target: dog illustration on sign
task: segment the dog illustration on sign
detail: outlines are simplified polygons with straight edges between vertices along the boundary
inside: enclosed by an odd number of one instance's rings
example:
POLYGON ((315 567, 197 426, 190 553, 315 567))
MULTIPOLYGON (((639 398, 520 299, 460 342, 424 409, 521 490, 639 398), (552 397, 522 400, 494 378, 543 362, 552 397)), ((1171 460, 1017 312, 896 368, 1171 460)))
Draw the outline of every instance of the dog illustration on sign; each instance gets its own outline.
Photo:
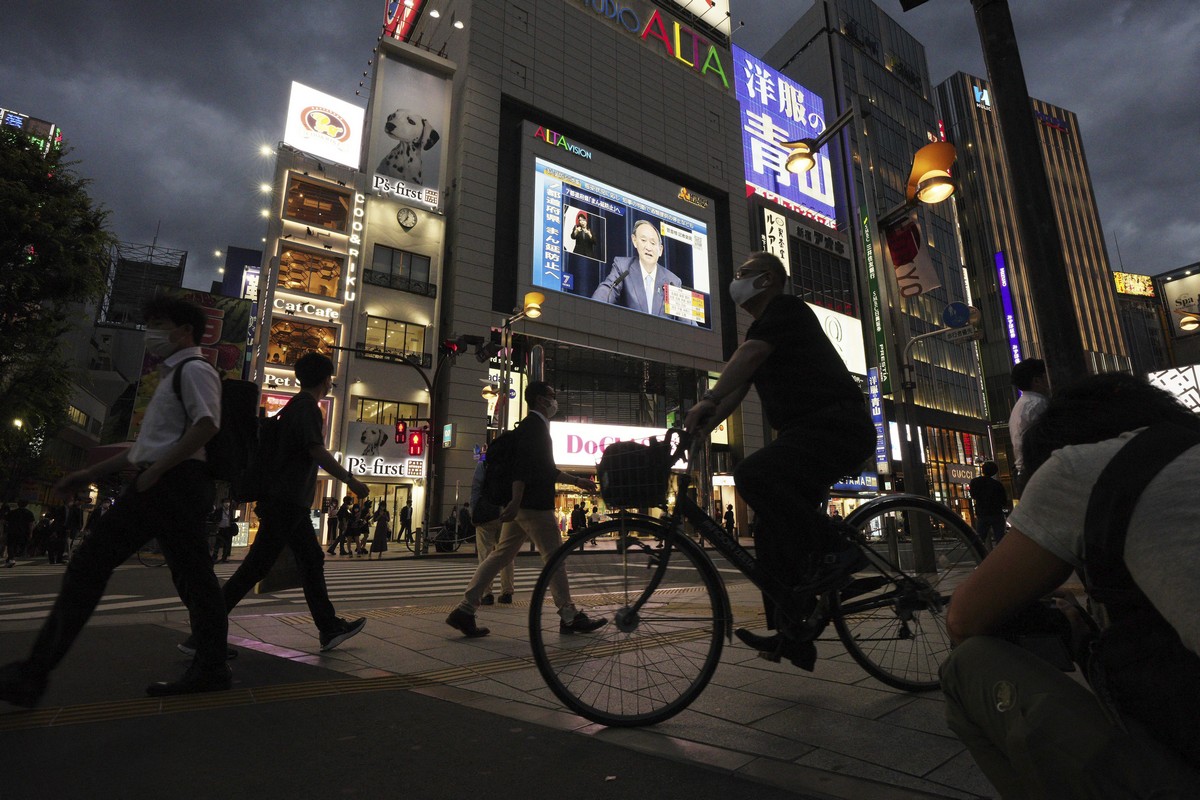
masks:
POLYGON ((432 127, 427 119, 416 112, 405 109, 398 109, 388 116, 384 129, 389 137, 398 140, 398 144, 384 157, 376 172, 386 177, 397 178, 406 182, 422 185, 423 153, 433 147, 439 141, 440 135, 432 127))

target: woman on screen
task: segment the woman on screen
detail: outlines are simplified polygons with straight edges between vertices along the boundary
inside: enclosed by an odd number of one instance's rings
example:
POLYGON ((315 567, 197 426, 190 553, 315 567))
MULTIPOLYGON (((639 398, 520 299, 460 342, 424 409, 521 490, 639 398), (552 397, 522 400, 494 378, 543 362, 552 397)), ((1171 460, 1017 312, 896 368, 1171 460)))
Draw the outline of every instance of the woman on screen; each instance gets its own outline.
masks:
POLYGON ((575 242, 573 251, 576 255, 592 257, 594 250, 594 237, 589 225, 589 217, 587 211, 579 211, 576 217, 574 227, 571 233, 571 237, 575 242))

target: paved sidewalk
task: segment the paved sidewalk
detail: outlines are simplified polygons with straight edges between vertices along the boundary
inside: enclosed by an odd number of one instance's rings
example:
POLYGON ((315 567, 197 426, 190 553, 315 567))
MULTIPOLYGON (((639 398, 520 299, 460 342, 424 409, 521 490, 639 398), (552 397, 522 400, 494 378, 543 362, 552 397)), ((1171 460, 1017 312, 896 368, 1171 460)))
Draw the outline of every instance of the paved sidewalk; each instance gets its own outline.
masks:
MULTIPOLYGON (((604 729, 564 710, 545 685, 533 664, 526 633, 528 605, 520 595, 514 605, 481 608, 480 622, 493 630, 491 636, 468 640, 443 623, 454 602, 364 610, 366 631, 337 650, 322 655, 308 614, 233 614, 229 641, 240 648, 234 691, 165 701, 146 700, 142 688, 151 680, 170 677, 186 663, 171 648, 186 635, 186 615, 175 613, 130 615, 87 628, 80 645, 56 675, 42 711, 9 713, 11 706, 0 707, 0 738, 25 746, 52 731, 58 737, 87 732, 93 741, 117 741, 168 725, 162 718, 194 719, 215 738, 223 737, 213 719, 236 728, 235 738, 255 741, 260 726, 267 743, 277 734, 310 741, 305 759, 326 759, 352 771, 375 769, 376 760, 395 770, 394 755, 415 747, 441 760, 444 775, 492 767, 490 756, 540 760, 543 746, 563 756, 568 764, 591 762, 610 745, 627 754, 594 766, 621 778, 638 757, 657 775, 659 759, 704 776, 703 789, 653 795, 659 797, 715 798, 716 778, 759 783, 756 794, 774 786, 796 797, 867 799, 996 797, 962 745, 943 725, 941 694, 911 695, 880 685, 853 662, 835 638, 819 642, 820 659, 813 674, 762 660, 736 642, 727 645, 712 683, 689 709, 657 727, 638 729, 604 729), (491 740, 496 737, 553 738, 512 754, 491 740), (468 731, 489 731, 477 746, 458 741, 468 731), (384 728, 370 728, 379 714, 390 720, 384 728)), ((745 585, 733 585, 730 594, 738 626, 762 627, 758 593, 745 585)), ((221 746, 204 760, 207 765, 259 769, 262 762, 278 766, 276 754, 264 752, 261 763, 221 746)), ((0 629, 0 653, 21 653, 32 639, 32 627, 8 624, 0 629)), ((480 792, 494 795, 495 781, 520 779, 497 771, 480 792)), ((648 793, 638 772, 638 791, 613 792, 612 798, 648 793)), ((442 797, 431 790, 410 792, 414 797, 442 797)), ((357 614, 343 602, 338 609, 345 617, 357 614)), ((549 771, 569 777, 557 761, 549 771)), ((117 794, 123 797, 156 797, 151 794, 117 794)), ((472 795, 463 787, 454 797, 472 795)))

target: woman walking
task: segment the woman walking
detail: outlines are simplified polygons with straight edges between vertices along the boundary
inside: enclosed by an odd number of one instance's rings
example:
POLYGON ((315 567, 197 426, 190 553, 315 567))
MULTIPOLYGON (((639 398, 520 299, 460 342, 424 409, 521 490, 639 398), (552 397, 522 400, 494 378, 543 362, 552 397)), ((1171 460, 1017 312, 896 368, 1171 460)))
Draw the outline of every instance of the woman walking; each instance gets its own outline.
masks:
POLYGON ((373 517, 376 526, 368 558, 370 561, 370 553, 378 553, 378 560, 382 560, 382 554, 387 551, 388 540, 390 536, 390 515, 385 504, 381 499, 378 509, 373 517))

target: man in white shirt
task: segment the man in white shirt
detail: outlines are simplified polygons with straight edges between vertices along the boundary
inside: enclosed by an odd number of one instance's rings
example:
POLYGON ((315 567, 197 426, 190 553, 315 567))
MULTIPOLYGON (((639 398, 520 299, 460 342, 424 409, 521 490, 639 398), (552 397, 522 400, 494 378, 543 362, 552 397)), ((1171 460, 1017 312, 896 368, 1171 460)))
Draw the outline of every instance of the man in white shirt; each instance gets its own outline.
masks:
POLYGON ((27 659, 0 667, 0 699, 25 707, 35 706, 45 691, 51 671, 61 662, 99 602, 112 572, 155 536, 171 570, 173 581, 189 612, 197 649, 193 662, 179 681, 152 683, 146 690, 152 697, 230 689, 232 680, 226 660, 227 615, 207 546, 205 522, 213 503, 214 486, 205 461, 205 444, 218 432, 221 413, 221 381, 215 369, 203 360, 186 361, 203 354, 197 345, 207 323, 202 309, 177 297, 159 296, 146 305, 146 350, 162 359, 161 374, 135 442, 128 450, 95 466, 66 475, 54 487, 57 493, 71 493, 111 473, 138 468, 138 476, 73 554, 58 597, 27 659), (178 395, 173 387, 174 370, 182 370, 178 395))
POLYGON ((1049 391, 1049 384, 1044 361, 1040 359, 1027 359, 1015 365, 1011 373, 1012 385, 1021 392, 1020 397, 1011 412, 1009 420, 1009 432, 1014 454, 1014 495, 1019 496, 1029 478, 1029 474, 1025 467, 1022 449, 1024 433, 1032 423, 1044 411, 1049 391))

